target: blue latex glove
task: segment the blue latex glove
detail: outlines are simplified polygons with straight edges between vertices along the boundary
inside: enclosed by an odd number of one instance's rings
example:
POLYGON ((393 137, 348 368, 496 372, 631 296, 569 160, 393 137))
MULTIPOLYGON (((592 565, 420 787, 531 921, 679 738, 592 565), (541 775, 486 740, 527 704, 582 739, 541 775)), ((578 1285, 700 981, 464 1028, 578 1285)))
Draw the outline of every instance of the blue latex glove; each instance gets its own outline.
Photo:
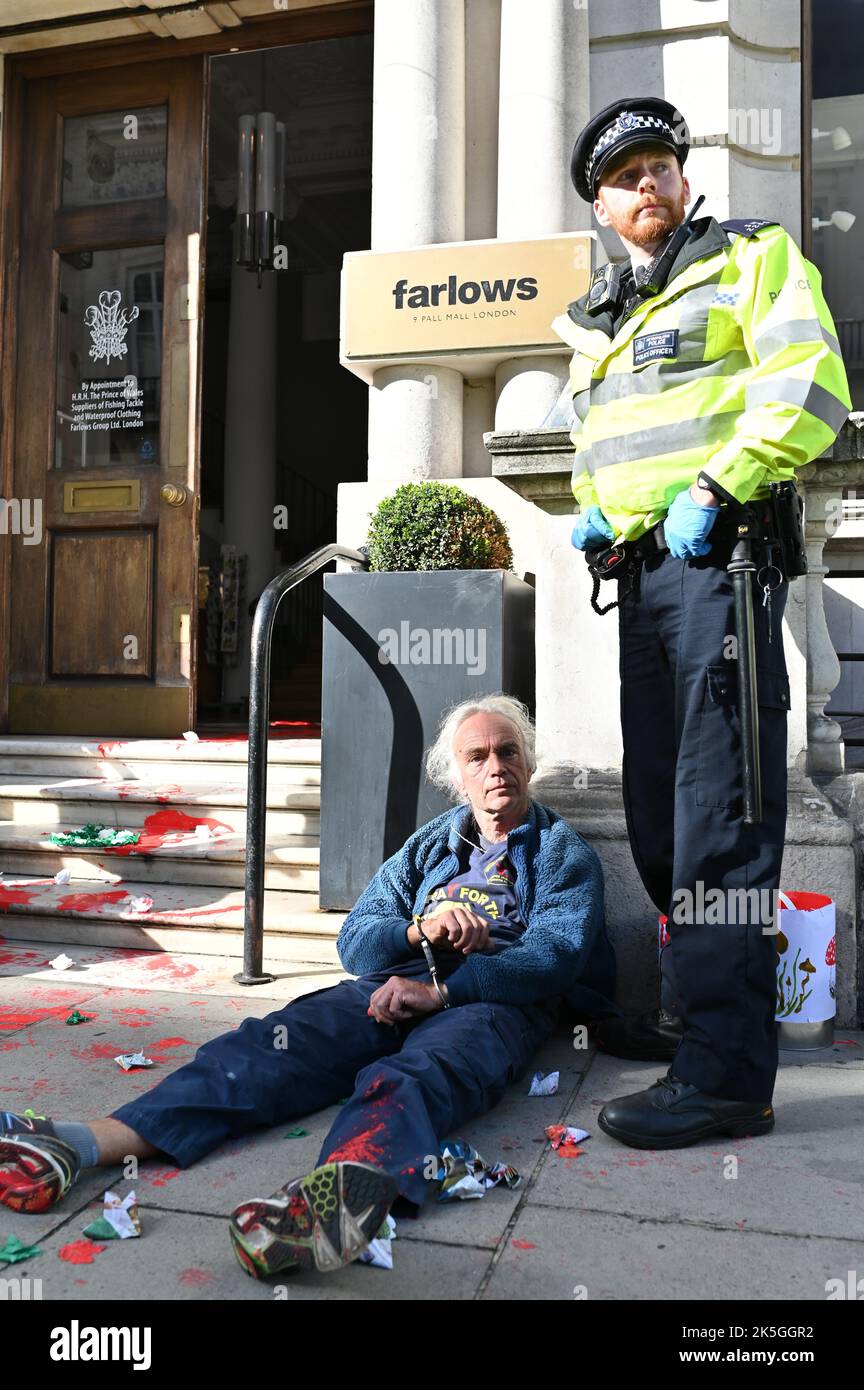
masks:
POLYGON ((670 553, 677 558, 693 558, 706 555, 712 548, 706 539, 716 520, 720 507, 702 506, 693 500, 688 488, 677 495, 671 505, 664 523, 664 534, 670 553))
POLYGON ((571 536, 571 542, 574 547, 581 550, 601 546, 614 539, 614 531, 605 518, 599 506, 593 505, 586 511, 579 514, 576 520, 571 536))

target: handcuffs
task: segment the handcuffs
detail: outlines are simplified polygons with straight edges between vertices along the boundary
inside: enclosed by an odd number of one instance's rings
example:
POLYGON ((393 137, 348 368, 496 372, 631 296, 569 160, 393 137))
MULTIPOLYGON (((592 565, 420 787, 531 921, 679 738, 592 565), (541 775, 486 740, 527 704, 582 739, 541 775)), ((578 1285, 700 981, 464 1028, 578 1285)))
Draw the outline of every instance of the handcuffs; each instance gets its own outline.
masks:
POLYGON ((434 986, 445 1009, 451 1008, 450 1004, 439 980, 431 943, 425 934, 422 927, 422 915, 414 913, 413 922, 417 929, 421 945, 434 986))

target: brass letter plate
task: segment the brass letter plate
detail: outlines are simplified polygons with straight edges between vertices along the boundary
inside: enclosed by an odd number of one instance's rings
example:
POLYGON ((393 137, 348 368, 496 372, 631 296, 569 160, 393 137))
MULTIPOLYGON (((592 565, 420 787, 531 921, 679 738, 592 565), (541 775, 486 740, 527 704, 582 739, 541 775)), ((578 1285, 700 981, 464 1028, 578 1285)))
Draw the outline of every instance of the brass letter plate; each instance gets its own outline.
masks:
POLYGON ((78 513, 102 511, 113 512, 138 512, 140 508, 140 479, 128 480, 96 480, 64 483, 63 513, 78 513))

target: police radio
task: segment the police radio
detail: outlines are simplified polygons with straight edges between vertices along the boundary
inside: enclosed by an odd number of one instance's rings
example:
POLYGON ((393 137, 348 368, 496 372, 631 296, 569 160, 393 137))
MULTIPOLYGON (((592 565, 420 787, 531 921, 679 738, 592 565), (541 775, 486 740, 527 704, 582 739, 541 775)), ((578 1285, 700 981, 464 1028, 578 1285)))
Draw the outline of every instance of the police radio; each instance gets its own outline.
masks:
POLYGON ((635 267, 634 274, 637 295, 641 298, 646 298, 657 294, 664 288, 675 259, 692 232, 691 223, 694 216, 705 199, 705 195, 700 195, 686 219, 672 232, 663 250, 648 265, 635 267))

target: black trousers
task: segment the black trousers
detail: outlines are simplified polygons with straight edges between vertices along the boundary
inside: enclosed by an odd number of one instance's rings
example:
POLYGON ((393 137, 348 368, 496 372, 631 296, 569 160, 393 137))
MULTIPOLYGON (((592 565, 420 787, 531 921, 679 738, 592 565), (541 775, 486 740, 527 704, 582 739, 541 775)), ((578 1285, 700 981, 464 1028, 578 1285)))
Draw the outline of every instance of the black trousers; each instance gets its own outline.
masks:
POLYGON ((684 1020, 684 1037, 673 1063, 673 1075, 715 1096, 757 1102, 771 1099, 777 1066, 775 936, 770 933, 771 912, 779 883, 786 819, 786 719, 790 696, 780 627, 788 586, 782 581, 771 599, 772 641, 758 576, 753 577, 764 820, 757 827, 744 824, 743 815, 733 589, 726 570, 732 542, 717 541, 709 555, 697 560, 678 560, 667 552, 643 561, 634 591, 622 597, 619 612, 624 797, 631 850, 644 886, 660 912, 669 914, 669 942, 661 957, 661 1004, 684 1020))

